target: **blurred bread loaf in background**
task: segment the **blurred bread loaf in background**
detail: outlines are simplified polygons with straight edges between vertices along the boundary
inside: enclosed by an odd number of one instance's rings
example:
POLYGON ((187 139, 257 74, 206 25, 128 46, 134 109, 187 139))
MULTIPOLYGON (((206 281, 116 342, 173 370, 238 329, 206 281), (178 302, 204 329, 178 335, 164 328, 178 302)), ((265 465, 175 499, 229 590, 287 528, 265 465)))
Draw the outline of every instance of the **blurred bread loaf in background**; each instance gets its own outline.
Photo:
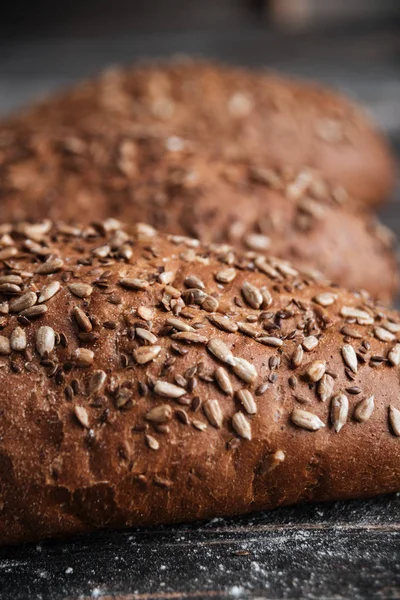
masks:
POLYGON ((387 303, 396 292, 396 265, 391 234, 373 218, 367 208, 383 200, 393 185, 394 165, 386 143, 360 109, 342 97, 319 87, 237 68, 187 60, 180 63, 168 63, 107 72, 0 123, 0 207, 2 220, 47 219, 89 222, 114 216, 128 222, 145 221, 164 231, 197 237, 208 242, 226 242, 251 251, 270 251, 304 269, 320 270, 328 279, 352 289, 364 289, 387 303))
POLYGON ((319 169, 331 183, 344 186, 351 197, 368 205, 376 205, 384 200, 393 187, 395 175, 394 164, 386 142, 361 108, 344 97, 319 85, 293 80, 276 75, 204 61, 184 60, 109 70, 95 78, 82 83, 28 110, 10 122, 10 128, 30 136, 65 128, 65 134, 88 140, 111 133, 129 136, 133 126, 189 139, 216 156, 232 159, 244 159, 272 168, 284 168, 288 165, 296 169, 307 167, 319 169))

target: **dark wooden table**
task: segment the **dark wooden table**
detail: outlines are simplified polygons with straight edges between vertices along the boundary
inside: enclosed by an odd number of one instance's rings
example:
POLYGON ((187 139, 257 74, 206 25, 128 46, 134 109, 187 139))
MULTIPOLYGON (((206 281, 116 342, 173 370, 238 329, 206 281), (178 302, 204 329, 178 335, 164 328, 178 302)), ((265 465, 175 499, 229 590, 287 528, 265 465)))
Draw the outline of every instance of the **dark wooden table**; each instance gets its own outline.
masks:
MULTIPOLYGON (((328 600, 400 599, 400 495, 371 500, 283 509, 247 517, 198 524, 129 532, 105 532, 69 541, 0 549, 0 600, 104 598, 248 598, 328 600)), ((88 75, 111 63, 128 62, 143 56, 164 56, 179 52, 217 57, 234 62, 277 68, 283 71, 319 80, 345 91, 365 104, 388 134, 400 155, 400 34, 389 24, 385 29, 327 34, 278 36, 258 27, 226 30, 215 33, 184 32, 160 35, 127 35, 104 39, 71 38, 0 41, 0 112, 5 113, 56 88, 88 75)), ((400 236, 400 206, 395 200, 382 211, 382 219, 400 236)))
POLYGON ((14 600, 37 599, 118 598, 122 600, 157 598, 242 598, 339 600, 386 599, 400 598, 400 495, 372 500, 288 508, 234 519, 217 519, 206 523, 123 532, 103 532, 65 542, 52 542, 0 550, 0 597, 14 600))

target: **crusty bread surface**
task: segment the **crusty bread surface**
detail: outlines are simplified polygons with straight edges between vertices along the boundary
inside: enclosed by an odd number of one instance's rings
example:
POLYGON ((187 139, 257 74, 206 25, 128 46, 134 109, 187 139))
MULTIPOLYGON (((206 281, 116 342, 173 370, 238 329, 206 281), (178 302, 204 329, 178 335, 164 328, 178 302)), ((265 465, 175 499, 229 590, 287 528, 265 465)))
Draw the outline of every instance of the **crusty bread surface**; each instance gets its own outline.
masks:
POLYGON ((284 261, 252 252, 243 254, 225 245, 204 246, 188 237, 160 234, 147 224, 126 227, 112 219, 89 226, 70 226, 48 222, 0 226, 0 541, 4 544, 84 532, 106 527, 127 527, 231 515, 300 502, 364 497, 400 490, 399 314, 374 304, 365 293, 354 294, 305 275, 284 261))
POLYGON ((205 152, 195 143, 175 136, 156 135, 142 129, 122 131, 98 122, 89 138, 76 129, 52 128, 45 125, 27 140, 23 133, 10 138, 0 157, 0 191, 1 221, 49 218, 56 220, 90 222, 95 219, 115 217, 127 222, 145 221, 166 232, 194 236, 206 242, 228 242, 246 249, 270 252, 293 263, 301 269, 317 269, 333 281, 349 289, 366 289, 375 298, 388 302, 393 299, 397 288, 396 261, 393 246, 393 236, 360 206, 356 207, 343 188, 330 182, 316 169, 287 167, 280 169, 267 168, 259 162, 218 159, 205 152))

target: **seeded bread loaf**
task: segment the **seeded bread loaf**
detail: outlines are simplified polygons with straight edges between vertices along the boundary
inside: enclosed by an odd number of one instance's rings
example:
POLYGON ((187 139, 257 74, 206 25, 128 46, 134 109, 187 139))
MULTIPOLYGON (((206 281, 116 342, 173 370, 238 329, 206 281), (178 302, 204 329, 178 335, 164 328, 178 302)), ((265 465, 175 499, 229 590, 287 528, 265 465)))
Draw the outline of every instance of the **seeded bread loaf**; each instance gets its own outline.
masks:
MULTIPOLYGON (((186 61, 109 71, 58 96, 51 98, 10 122, 10 129, 4 123, 2 137, 18 132, 29 143, 35 135, 62 127, 68 129, 68 138, 59 150, 80 155, 85 168, 79 172, 90 184, 93 167, 86 154, 110 155, 108 168, 118 168, 118 144, 110 147, 110 136, 119 141, 128 138, 134 128, 186 138, 197 143, 200 149, 212 150, 215 157, 252 161, 265 167, 282 169, 288 165, 298 170, 306 167, 320 169, 327 180, 345 187, 353 198, 371 205, 380 203, 394 186, 395 174, 394 163, 386 143, 360 108, 338 94, 318 86, 283 78, 270 74, 209 63, 186 61)), ((26 167, 36 154, 20 148, 16 156, 26 167)), ((45 162, 36 166, 43 171, 48 167, 45 162)))
POLYGON ((145 221, 166 232, 193 236, 207 242, 228 242, 246 249, 271 252, 303 269, 318 269, 331 280, 351 289, 366 289, 376 298, 390 303, 396 291, 396 265, 392 235, 369 214, 355 208, 342 188, 331 185, 316 170, 287 168, 280 171, 268 169, 244 161, 232 163, 214 159, 194 148, 193 144, 171 137, 148 136, 137 132, 124 140, 113 134, 97 148, 96 144, 79 146, 77 138, 54 130, 49 134, 40 134, 30 140, 35 145, 34 158, 28 158, 18 165, 14 157, 27 146, 23 136, 6 149, 0 169, 0 198, 2 202, 2 219, 6 221, 48 217, 59 220, 90 222, 94 219, 116 217, 127 222, 145 221))
POLYGON ((146 224, 124 229, 117 221, 111 219, 94 227, 73 227, 47 223, 1 227, 0 274, 1 312, 0 365, 0 541, 4 544, 87 531, 104 527, 123 527, 231 515, 299 502, 363 497, 400 489, 400 403, 399 398, 400 316, 374 305, 365 294, 354 294, 312 280, 281 260, 255 254, 241 255, 225 246, 202 246, 195 240, 178 236, 162 236, 146 224))

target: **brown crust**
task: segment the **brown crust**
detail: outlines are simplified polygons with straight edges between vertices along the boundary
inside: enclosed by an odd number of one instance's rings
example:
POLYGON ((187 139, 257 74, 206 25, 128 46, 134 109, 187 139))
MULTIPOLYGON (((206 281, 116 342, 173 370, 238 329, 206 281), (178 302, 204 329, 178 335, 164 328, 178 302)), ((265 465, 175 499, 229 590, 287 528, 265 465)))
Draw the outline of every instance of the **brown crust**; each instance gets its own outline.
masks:
POLYGON ((301 269, 318 269, 331 280, 351 289, 366 289, 376 298, 390 303, 397 289, 396 268, 392 235, 369 215, 352 205, 352 201, 342 188, 330 183, 317 171, 308 168, 272 170, 250 161, 226 161, 205 155, 196 144, 176 137, 157 135, 142 128, 123 133, 113 127, 104 127, 100 134, 86 136, 76 130, 54 128, 50 131, 43 130, 27 137, 25 131, 9 129, 9 143, 3 145, 3 155, 0 165, 0 198, 2 202, 2 220, 14 221, 47 217, 72 221, 90 222, 95 218, 115 217, 128 222, 145 221, 165 231, 198 237, 204 241, 228 242, 247 248, 268 249, 278 256, 290 260, 301 269))
POLYGON ((157 234, 150 226, 138 225, 128 230, 111 220, 95 227, 73 228, 53 224, 1 226, 0 271, 1 296, 0 379, 0 540, 4 544, 87 531, 101 527, 121 527, 229 515, 303 501, 360 497, 398 490, 400 478, 399 345, 400 316, 374 305, 365 294, 354 294, 310 280, 284 262, 251 254, 240 256, 225 246, 206 247, 193 240, 157 234))
POLYGON ((212 147, 214 155, 261 162, 265 166, 279 169, 288 165, 300 170, 304 166, 320 169, 327 179, 346 188, 352 196, 369 205, 379 204, 394 187, 395 177, 394 162, 386 143, 360 107, 334 92, 309 83, 292 81, 275 75, 209 63, 187 61, 108 71, 96 79, 77 86, 69 91, 41 104, 16 121, 31 130, 51 129, 59 124, 76 130, 77 135, 84 133, 95 136, 107 126, 126 133, 134 126, 149 127, 161 133, 186 137, 209 151, 212 147))

